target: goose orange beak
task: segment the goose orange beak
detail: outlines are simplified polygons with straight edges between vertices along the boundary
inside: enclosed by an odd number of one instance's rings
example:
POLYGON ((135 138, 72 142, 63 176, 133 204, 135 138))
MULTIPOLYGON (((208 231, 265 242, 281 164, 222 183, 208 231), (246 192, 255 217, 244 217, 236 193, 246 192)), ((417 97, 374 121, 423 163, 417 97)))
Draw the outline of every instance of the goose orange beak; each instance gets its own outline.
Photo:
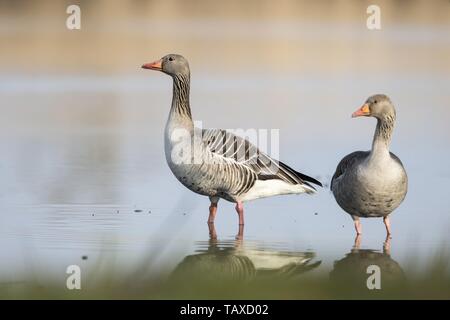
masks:
POLYGON ((370 115, 370 111, 369 106, 366 102, 365 104, 353 113, 352 114, 352 118, 362 116, 368 116, 370 115))
POLYGON ((159 60, 151 63, 147 63, 143 65, 142 66, 143 69, 148 69, 161 71, 162 69, 162 59, 159 60))

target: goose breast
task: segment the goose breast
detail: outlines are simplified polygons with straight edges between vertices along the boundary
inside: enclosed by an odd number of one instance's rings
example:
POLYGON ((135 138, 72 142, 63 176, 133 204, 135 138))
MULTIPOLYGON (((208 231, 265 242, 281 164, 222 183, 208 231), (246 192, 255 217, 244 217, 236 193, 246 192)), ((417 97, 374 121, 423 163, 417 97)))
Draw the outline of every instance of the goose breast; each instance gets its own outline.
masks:
POLYGON ((407 176, 402 164, 396 156, 392 154, 384 160, 371 161, 369 152, 365 152, 357 155, 353 162, 346 168, 342 174, 332 180, 332 191, 339 205, 347 212, 352 215, 363 217, 382 217, 387 215, 397 208, 406 196, 407 188, 407 176))

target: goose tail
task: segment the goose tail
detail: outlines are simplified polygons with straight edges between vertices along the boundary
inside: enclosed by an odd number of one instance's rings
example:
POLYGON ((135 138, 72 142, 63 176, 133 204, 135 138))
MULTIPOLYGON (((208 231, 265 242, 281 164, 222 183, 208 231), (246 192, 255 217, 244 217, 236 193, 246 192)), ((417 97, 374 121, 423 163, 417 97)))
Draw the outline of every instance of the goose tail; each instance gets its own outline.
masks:
POLYGON ((298 178, 305 188, 306 193, 313 193, 318 190, 311 184, 319 185, 317 186, 323 187, 322 183, 316 179, 304 174, 297 171, 293 169, 287 165, 281 162, 279 162, 280 167, 292 174, 297 178, 298 178))

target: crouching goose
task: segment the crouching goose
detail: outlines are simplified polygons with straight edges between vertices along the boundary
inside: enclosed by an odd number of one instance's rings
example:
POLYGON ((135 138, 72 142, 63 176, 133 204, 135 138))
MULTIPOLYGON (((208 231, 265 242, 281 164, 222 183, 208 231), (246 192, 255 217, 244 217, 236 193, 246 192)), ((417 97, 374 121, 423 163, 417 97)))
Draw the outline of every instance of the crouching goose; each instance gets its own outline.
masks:
POLYGON ((315 189, 310 183, 321 185, 319 181, 296 171, 286 165, 271 158, 245 139, 224 130, 214 129, 199 129, 194 127, 189 101, 190 77, 190 69, 187 61, 183 56, 175 54, 168 54, 156 62, 144 64, 141 68, 161 71, 171 76, 173 80, 173 95, 171 108, 165 131, 165 153, 167 162, 174 175, 181 183, 192 191, 210 198, 209 218, 208 223, 214 223, 218 202, 220 198, 236 203, 236 208, 239 218, 239 224, 244 224, 243 209, 243 202, 269 196, 285 194, 314 193, 315 189))
POLYGON ((387 95, 378 94, 369 97, 363 106, 352 114, 352 117, 367 116, 376 117, 377 123, 371 151, 356 151, 344 157, 338 165, 331 181, 331 189, 336 200, 340 207, 352 216, 357 234, 361 234, 361 225, 358 217, 382 217, 389 237, 391 233, 389 214, 398 207, 405 197, 407 192, 407 174, 399 158, 389 151, 389 147, 396 117, 395 109, 387 95))

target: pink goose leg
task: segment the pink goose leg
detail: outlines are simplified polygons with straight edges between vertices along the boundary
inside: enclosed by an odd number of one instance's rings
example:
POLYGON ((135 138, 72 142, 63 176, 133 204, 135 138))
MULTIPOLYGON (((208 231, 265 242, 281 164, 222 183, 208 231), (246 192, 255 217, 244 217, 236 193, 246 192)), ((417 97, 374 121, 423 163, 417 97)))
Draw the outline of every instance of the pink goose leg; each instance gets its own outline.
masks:
POLYGON ((360 220, 358 216, 356 216, 352 215, 352 219, 354 220, 354 224, 357 235, 361 235, 362 233, 362 229, 360 220))
POLYGON ((211 203, 209 209, 209 213, 208 224, 214 224, 215 218, 217 211, 217 207, 218 199, 214 198, 210 198, 211 203))
POLYGON ((391 236, 391 229, 390 220, 388 216, 385 216, 383 219, 383 221, 385 225, 387 233, 387 237, 390 238, 391 236))
POLYGON ((239 218, 239 225, 244 225, 244 212, 243 203, 241 202, 237 202, 235 208, 238 214, 239 218))
POLYGON ((210 238, 210 240, 217 240, 217 235, 215 227, 213 223, 208 223, 209 232, 210 238))

